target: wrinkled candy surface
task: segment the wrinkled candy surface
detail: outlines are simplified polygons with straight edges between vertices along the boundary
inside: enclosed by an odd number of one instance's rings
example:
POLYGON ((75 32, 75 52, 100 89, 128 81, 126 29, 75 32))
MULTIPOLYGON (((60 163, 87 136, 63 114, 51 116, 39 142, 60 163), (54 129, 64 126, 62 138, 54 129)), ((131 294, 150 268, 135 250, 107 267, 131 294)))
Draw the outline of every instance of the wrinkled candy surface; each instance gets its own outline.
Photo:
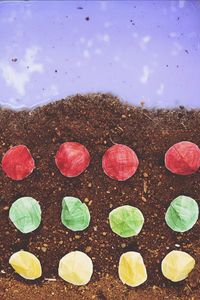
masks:
POLYGON ((189 276, 187 275, 191 272, 195 265, 195 261, 192 256, 191 257, 188 253, 181 251, 174 250, 172 251, 166 255, 162 262, 161 267, 163 275, 168 279, 174 282, 177 282, 183 280, 189 276))
POLYGON ((92 261, 89 256, 84 253, 80 251, 74 251, 67 254, 60 260, 59 265, 58 273, 61 278, 66 281, 74 285, 86 285, 90 280, 93 273, 93 265, 92 261))
POLYGON ((126 205, 124 205, 112 210, 109 215, 109 220, 110 226, 113 232, 120 236, 125 238, 134 236, 138 235, 142 228, 144 223, 144 218, 142 212, 137 208, 132 206, 126 205))
POLYGON ((200 165, 200 151, 199 147, 195 144, 187 141, 183 141, 173 145, 166 153, 165 156, 165 167, 173 173, 181 175, 189 175, 196 172, 199 169, 200 165))
POLYGON ((41 222, 41 209, 39 204, 34 198, 30 197, 22 197, 15 201, 10 208, 9 213, 9 217, 18 230, 19 230, 23 233, 28 233, 33 231, 38 228, 41 222))
POLYGON ((129 178, 134 175, 138 167, 139 163, 137 156, 133 150, 127 146, 125 145, 120 144, 116 144, 108 149, 105 153, 102 160, 102 166, 105 173, 107 175, 111 178, 119 181, 123 181, 128 179, 129 178))
POLYGON ((131 251, 123 254, 122 254, 120 258, 118 271, 120 280, 125 284, 129 286, 134 287, 138 286, 145 282, 147 279, 147 274, 146 269, 142 256, 137 252, 131 251))
POLYGON ((62 203, 62 207, 61 220, 64 225, 68 228, 74 231, 80 231, 85 229, 89 226, 90 220, 90 213, 88 208, 86 204, 81 202, 78 198, 72 197, 64 197, 62 203))
POLYGON ((88 166, 90 162, 90 155, 88 151, 85 146, 79 143, 75 142, 64 142, 60 147, 55 157, 55 162, 58 168, 63 175, 67 177, 75 177, 81 174, 88 166))
POLYGON ((14 180, 21 180, 25 178, 32 173, 33 169, 35 168, 35 164, 33 159, 28 148, 24 145, 19 145, 11 148, 6 152, 2 160, 2 168, 4 172, 5 172, 7 176, 14 180))
POLYGON ((198 220, 199 210, 197 202, 193 199, 189 197, 185 196, 179 196, 172 201, 166 213, 165 218, 167 225, 173 230, 179 232, 183 232, 187 231, 193 227, 197 221, 198 220))
POLYGON ((21 276, 26 279, 33 280, 37 279, 37 278, 41 277, 42 273, 41 265, 40 262, 36 256, 31 253, 26 251, 20 250, 12 255, 9 260, 9 263, 17 273, 21 276))

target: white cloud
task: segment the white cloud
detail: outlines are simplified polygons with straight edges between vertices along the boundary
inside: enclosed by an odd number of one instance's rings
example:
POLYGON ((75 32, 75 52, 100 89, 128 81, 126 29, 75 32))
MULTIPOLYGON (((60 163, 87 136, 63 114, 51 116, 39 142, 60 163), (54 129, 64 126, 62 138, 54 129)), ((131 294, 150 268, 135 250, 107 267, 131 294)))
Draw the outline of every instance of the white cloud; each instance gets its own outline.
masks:
POLYGON ((139 44, 141 49, 144 50, 146 50, 147 45, 151 40, 151 36, 147 35, 145 36, 141 39, 141 40, 139 44))
POLYGON ((89 58, 90 56, 90 52, 88 50, 84 50, 83 52, 83 56, 86 58, 89 58))
POLYGON ((135 32, 131 35, 135 38, 139 38, 137 37, 139 36, 137 32, 135 32))
MULTIPOLYGON (((172 12, 176 12, 176 10, 177 10, 175 5, 173 1, 171 1, 171 5, 170 8, 172 12)), ((176 4, 177 4, 177 3, 176 2, 176 4)))
POLYGON ((107 9, 107 5, 106 1, 100 1, 100 6, 101 10, 105 11, 107 9))
POLYGON ((39 48, 35 46, 26 49, 25 56, 18 64, 14 65, 12 64, 14 63, 8 62, 0 61, 0 66, 1 74, 5 81, 7 85, 8 86, 14 88, 20 96, 21 96, 25 95, 25 88, 27 84, 30 80, 33 73, 39 73, 43 72, 43 65, 40 63, 36 63, 35 61, 39 48))
POLYGON ((174 45, 174 49, 172 49, 171 54, 174 56, 178 55, 182 50, 183 48, 179 43, 175 42, 174 45))
POLYGON ((105 42, 109 42, 110 40, 110 36, 108 34, 104 34, 103 37, 103 41, 105 42))
POLYGON ((152 68, 151 70, 149 66, 145 65, 143 67, 143 72, 140 78, 140 82, 143 84, 146 84, 148 82, 150 74, 154 72, 153 71, 152 68))
POLYGON ((102 50, 98 48, 96 48, 94 52, 96 52, 94 53, 99 55, 102 54, 102 50))
POLYGON ((25 11, 24 15, 28 18, 31 18, 32 16, 32 11, 29 9, 25 10, 25 11))
POLYGON ((98 40, 101 41, 108 43, 110 41, 110 37, 108 33, 103 33, 105 34, 98 34, 97 37, 98 40))
POLYGON ((77 61, 76 64, 77 67, 81 67, 82 65, 83 64, 79 61, 77 61))
MULTIPOLYGON (((44 89, 43 94, 43 98, 47 99, 51 99, 57 97, 59 94, 58 88, 55 84, 51 84, 49 87, 44 89)), ((36 99, 41 100, 40 96, 36 99)))
POLYGON ((120 57, 117 55, 114 56, 114 61, 117 62, 119 62, 120 61, 120 57))
POLYGON ((50 87, 50 95, 53 96, 57 96, 59 94, 58 89, 59 88, 55 85, 53 83, 50 87))
POLYGON ((15 21, 18 16, 19 15, 20 15, 20 19, 22 18, 24 20, 28 19, 32 17, 32 12, 29 8, 27 9, 23 9, 23 14, 21 9, 18 13, 18 10, 15 10, 9 11, 9 15, 5 16, 4 17, 0 19, 1 22, 11 24, 15 21))
POLYGON ((185 4, 185 0, 179 0, 179 8, 184 8, 185 4))
POLYGON ((17 16, 16 11, 11 11, 9 16, 5 17, 4 17, 0 20, 4 23, 13 23, 15 21, 16 17, 17 16))
POLYGON ((87 47, 91 48, 93 46, 93 42, 90 38, 87 42, 87 47))
POLYGON ((162 82, 156 92, 157 95, 162 95, 164 91, 164 85, 162 82))
POLYGON ((175 32, 170 32, 169 35, 170 37, 174 38, 178 36, 179 35, 175 32))
POLYGON ((108 28, 113 24, 111 22, 107 21, 104 23, 104 27, 107 28, 108 28))
POLYGON ((20 64, 22 67, 27 68, 28 65, 29 69, 29 72, 33 73, 35 72, 39 72, 40 74, 43 70, 43 65, 39 63, 36 63, 35 60, 39 50, 39 48, 35 46, 33 46, 31 47, 26 49, 24 61, 23 59, 20 63, 20 64))
POLYGON ((85 43, 85 37, 80 37, 80 41, 81 43, 85 43))
POLYGON ((25 86, 26 84, 29 80, 29 76, 25 73, 21 72, 17 72, 14 68, 7 64, 3 65, 1 62, 0 67, 2 71, 2 75, 5 80, 7 85, 16 89, 18 93, 18 94, 23 95, 25 94, 25 86))

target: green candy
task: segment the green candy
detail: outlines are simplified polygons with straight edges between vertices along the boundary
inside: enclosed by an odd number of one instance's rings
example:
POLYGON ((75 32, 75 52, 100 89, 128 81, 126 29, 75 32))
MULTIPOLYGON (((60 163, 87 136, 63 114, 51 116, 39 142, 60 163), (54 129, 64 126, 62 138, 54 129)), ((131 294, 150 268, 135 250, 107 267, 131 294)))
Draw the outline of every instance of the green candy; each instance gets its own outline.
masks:
POLYGON ((72 197, 64 197, 62 201, 62 207, 61 220, 64 226, 73 231, 81 231, 85 229, 89 226, 90 220, 90 213, 88 208, 86 204, 81 202, 78 198, 72 197))
POLYGON ((125 238, 134 236, 138 235, 142 228, 144 223, 144 218, 142 212, 137 208, 129 205, 125 205, 123 206, 122 206, 112 210, 109 215, 109 220, 110 226, 113 232, 120 236, 125 238))
POLYGON ((165 217, 166 222, 169 227, 173 230, 177 232, 183 232, 187 231, 193 227, 197 221, 199 213, 199 210, 197 202, 193 199, 189 197, 185 196, 179 196, 173 200, 167 210, 165 217))
POLYGON ((10 219, 16 227, 17 229, 23 233, 29 233, 33 231, 38 228, 41 222, 41 209, 39 204, 34 198, 30 197, 22 197, 15 201, 10 208, 9 213, 9 217, 10 219))

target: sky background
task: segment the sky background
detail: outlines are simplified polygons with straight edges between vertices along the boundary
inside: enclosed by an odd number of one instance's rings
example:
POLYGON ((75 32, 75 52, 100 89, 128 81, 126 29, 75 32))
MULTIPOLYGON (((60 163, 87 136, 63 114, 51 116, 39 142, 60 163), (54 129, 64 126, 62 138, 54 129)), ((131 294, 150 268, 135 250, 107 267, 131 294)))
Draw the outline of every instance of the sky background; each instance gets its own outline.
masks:
POLYGON ((146 107, 175 107, 181 105, 194 108, 200 106, 200 1, 187 0, 167 1, 152 1, 42 1, 0 2, 0 105, 7 106, 18 109, 22 107, 31 107, 59 99, 66 96, 78 93, 97 92, 110 92, 131 103, 138 105, 143 101, 146 107))

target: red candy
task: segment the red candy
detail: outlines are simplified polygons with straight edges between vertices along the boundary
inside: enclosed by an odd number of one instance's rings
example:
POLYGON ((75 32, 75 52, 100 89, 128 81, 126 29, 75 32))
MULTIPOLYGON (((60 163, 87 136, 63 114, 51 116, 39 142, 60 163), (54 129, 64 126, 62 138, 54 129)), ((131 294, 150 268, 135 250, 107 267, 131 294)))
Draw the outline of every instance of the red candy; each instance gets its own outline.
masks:
POLYGON ((88 151, 82 144, 75 142, 64 142, 60 147, 55 157, 55 162, 58 168, 63 175, 67 177, 75 177, 81 174, 88 166, 90 162, 90 155, 88 151))
POLYGON ((35 167, 35 164, 33 159, 28 148, 24 145, 19 145, 11 148, 6 152, 2 160, 2 167, 7 176, 14 180, 21 180, 30 175, 35 167))
POLYGON ((128 179, 129 178, 134 175, 138 167, 139 163, 137 156, 133 150, 127 146, 125 145, 120 144, 116 144, 108 149, 105 153, 102 160, 102 166, 105 173, 107 175, 111 178, 119 181, 123 181, 128 179))
POLYGON ((173 145, 171 148, 169 148, 165 155, 165 167, 173 173, 181 175, 189 175, 194 173, 199 169, 200 165, 200 150, 196 144, 187 141, 183 141, 173 145))

